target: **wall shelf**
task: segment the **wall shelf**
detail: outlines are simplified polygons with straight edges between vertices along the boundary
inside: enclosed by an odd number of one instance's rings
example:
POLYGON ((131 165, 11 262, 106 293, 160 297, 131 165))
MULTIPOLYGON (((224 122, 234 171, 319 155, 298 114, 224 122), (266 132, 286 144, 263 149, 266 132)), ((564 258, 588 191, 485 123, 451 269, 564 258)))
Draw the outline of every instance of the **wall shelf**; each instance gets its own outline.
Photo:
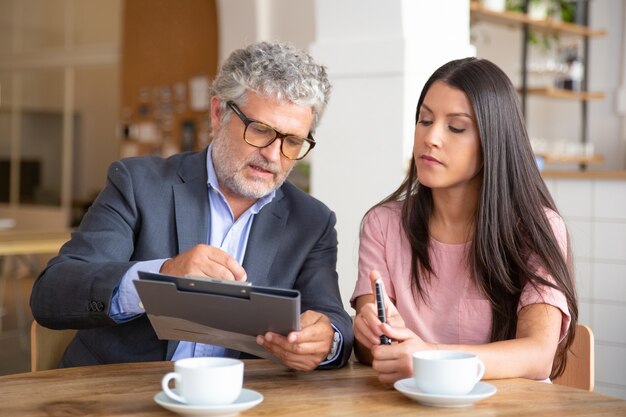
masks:
POLYGON ((555 21, 551 19, 537 20, 530 18, 524 13, 509 11, 500 12, 491 10, 483 6, 475 0, 470 3, 470 17, 474 19, 504 25, 509 25, 518 26, 527 25, 530 29, 542 32, 549 33, 565 34, 588 37, 603 37, 607 35, 607 31, 602 29, 592 29, 585 26, 569 23, 555 21))
POLYGON ((601 155, 591 155, 587 156, 565 155, 539 154, 535 155, 542 157, 545 163, 550 164, 600 164, 604 162, 604 157, 601 155))
POLYGON ((552 87, 543 87, 539 88, 527 88, 527 93, 529 94, 553 98, 585 101, 592 100, 601 100, 605 98, 605 94, 600 92, 581 92, 563 89, 552 87))

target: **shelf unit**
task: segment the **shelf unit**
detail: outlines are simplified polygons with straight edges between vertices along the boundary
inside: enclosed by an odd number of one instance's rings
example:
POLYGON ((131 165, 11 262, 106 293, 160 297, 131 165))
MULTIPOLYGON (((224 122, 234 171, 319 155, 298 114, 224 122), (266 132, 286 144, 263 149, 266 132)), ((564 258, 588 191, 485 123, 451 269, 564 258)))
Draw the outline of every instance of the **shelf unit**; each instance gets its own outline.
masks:
MULTIPOLYGON (((588 13, 588 0, 581 2, 584 6, 585 25, 554 21, 550 19, 537 20, 530 18, 527 14, 513 11, 493 11, 483 6, 477 1, 470 1, 470 16, 472 20, 489 22, 495 24, 521 28, 523 32, 521 85, 518 91, 520 91, 522 112, 526 117, 527 98, 528 94, 555 99, 577 100, 581 102, 581 140, 583 144, 588 142, 587 125, 587 102, 591 100, 601 100, 605 98, 605 94, 601 92, 587 92, 588 57, 589 39, 608 35, 605 29, 593 29, 586 26, 588 13), (531 30, 543 33, 571 35, 583 37, 583 62, 584 68, 582 84, 582 91, 575 91, 553 87, 532 88, 528 87, 528 38, 531 30)), ((581 169, 586 169, 587 164, 595 164, 604 162, 604 158, 599 155, 573 157, 571 156, 541 155, 547 163, 578 163, 581 169)), ((524 10, 528 9, 528 0, 526 0, 524 10)))
POLYGON ((192 94, 189 82, 193 77, 204 76, 212 80, 217 73, 218 61, 218 34, 216 1, 212 0, 186 0, 183 7, 176 2, 155 2, 151 0, 133 0, 125 4, 122 25, 123 36, 120 72, 121 94, 120 131, 120 153, 122 157, 140 155, 158 155, 166 157, 172 154, 188 150, 200 150, 208 144, 209 131, 208 110, 197 110, 190 107, 190 98, 192 94))

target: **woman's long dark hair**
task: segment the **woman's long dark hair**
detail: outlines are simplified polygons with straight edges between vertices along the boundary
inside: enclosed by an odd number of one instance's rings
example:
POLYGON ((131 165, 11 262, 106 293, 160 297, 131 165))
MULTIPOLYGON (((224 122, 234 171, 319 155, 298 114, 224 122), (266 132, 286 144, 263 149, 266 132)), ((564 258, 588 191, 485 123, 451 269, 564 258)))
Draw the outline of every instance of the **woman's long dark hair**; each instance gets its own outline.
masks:
MULTIPOLYGON (((465 93, 470 101, 475 113, 483 157, 483 179, 474 220, 474 234, 468 256, 469 267, 477 286, 490 301, 492 312, 491 342, 515 338, 517 325, 517 309, 521 293, 525 285, 546 285, 557 289, 565 295, 571 316, 571 322, 567 338, 558 345, 551 375, 552 379, 562 373, 566 365, 567 351, 573 340, 578 313, 569 241, 567 258, 563 255, 545 212, 546 208, 558 212, 536 165, 514 87, 504 72, 489 60, 466 58, 449 62, 436 70, 426 83, 419 98, 416 114, 416 123, 426 94, 434 82, 441 81, 465 93), (536 274, 536 264, 528 261, 534 255, 554 281, 550 282, 536 274)), ((433 208, 431 189, 418 183, 414 157, 408 173, 400 187, 378 205, 394 201, 402 201, 402 224, 411 246, 412 272, 416 293, 425 300, 424 285, 433 273, 428 253, 429 241, 429 221, 433 208)))

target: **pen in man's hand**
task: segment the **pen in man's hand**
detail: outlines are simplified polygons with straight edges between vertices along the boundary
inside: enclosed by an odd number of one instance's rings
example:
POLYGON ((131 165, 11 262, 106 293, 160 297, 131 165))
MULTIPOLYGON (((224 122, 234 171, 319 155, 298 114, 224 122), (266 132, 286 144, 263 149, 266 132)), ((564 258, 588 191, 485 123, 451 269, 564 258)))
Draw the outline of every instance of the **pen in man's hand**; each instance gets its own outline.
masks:
MULTIPOLYGON (((375 281, 375 289, 376 295, 375 293, 377 308, 378 318, 382 323, 386 323, 386 315, 382 287, 382 281, 380 278, 375 281)), ((380 337, 381 344, 386 345, 391 345, 391 340, 386 335, 382 334, 380 337)))

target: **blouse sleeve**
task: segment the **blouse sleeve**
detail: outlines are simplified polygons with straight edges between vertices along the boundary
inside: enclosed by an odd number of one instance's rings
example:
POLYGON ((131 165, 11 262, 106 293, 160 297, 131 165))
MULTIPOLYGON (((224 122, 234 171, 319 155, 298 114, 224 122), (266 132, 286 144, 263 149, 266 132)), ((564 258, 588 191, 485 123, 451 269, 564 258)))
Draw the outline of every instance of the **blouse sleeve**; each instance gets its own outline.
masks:
POLYGON ((385 257, 385 246, 387 237, 384 232, 385 228, 382 224, 381 214, 381 210, 389 210, 382 207, 378 207, 368 213, 364 218, 360 235, 358 269, 358 276, 355 288, 350 300, 352 307, 355 307, 355 301, 359 296, 367 294, 372 294, 371 282, 369 277, 372 270, 380 271, 386 291, 390 298, 395 299, 395 291, 392 284, 388 278, 390 275, 385 257))
MULTIPOLYGON (((517 312, 528 305, 537 304, 546 304, 551 305, 559 309, 562 314, 562 322, 559 342, 565 338, 571 321, 571 317, 565 296, 561 291, 545 285, 534 285, 528 282, 523 289, 521 294, 517 312)), ((564 257, 567 257, 567 233, 565 224, 561 217, 551 210, 547 210, 546 214, 551 225, 554 234, 559 244, 564 257)), ((531 258, 530 262, 538 265, 536 269, 537 275, 550 282, 554 282, 553 278, 550 276, 543 266, 539 265, 538 261, 531 258)))

